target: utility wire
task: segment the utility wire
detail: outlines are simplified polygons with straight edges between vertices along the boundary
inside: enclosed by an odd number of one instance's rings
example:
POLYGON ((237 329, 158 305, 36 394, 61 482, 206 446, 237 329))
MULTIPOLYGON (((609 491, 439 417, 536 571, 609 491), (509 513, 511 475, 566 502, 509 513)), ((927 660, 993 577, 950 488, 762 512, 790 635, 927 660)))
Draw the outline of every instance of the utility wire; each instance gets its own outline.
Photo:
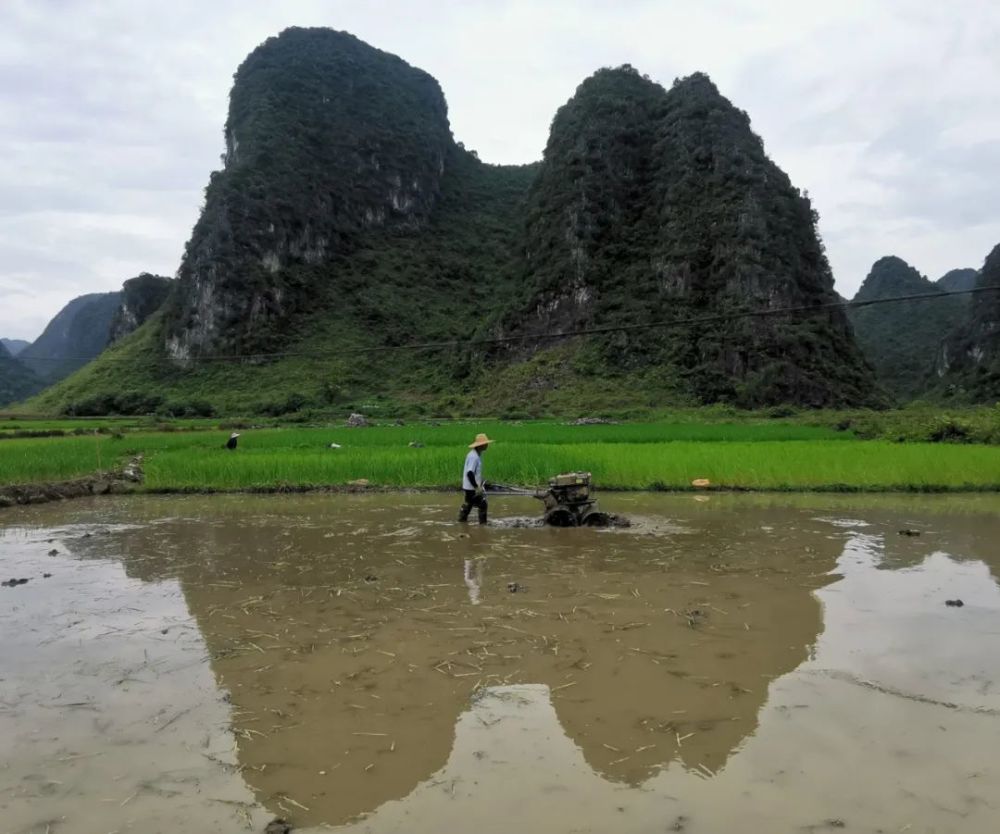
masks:
MULTIPOLYGON (((490 346, 520 342, 554 340, 583 336, 658 329, 689 327, 753 318, 761 318, 862 308, 900 302, 944 299, 950 297, 1000 291, 1000 285, 947 292, 929 292, 858 301, 848 301, 743 311, 637 324, 613 325, 543 333, 536 333, 477 339, 467 339, 393 345, 347 347, 322 351, 284 351, 241 354, 196 354, 190 358, 195 363, 214 361, 241 361, 289 358, 321 358, 346 355, 380 353, 408 350, 418 351, 490 346)), ((33 361, 65 361, 76 359, 91 361, 97 356, 70 355, 58 357, 26 357, 33 361)), ((133 361, 131 357, 102 356, 103 361, 133 361)))

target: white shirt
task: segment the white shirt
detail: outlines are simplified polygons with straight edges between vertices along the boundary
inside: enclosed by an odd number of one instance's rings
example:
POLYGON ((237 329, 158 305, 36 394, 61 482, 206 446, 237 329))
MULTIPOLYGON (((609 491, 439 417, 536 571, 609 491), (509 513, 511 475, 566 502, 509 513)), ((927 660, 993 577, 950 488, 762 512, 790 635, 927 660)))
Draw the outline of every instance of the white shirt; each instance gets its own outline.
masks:
POLYGON ((462 474, 462 488, 465 490, 473 490, 476 488, 469 480, 467 473, 471 471, 474 475, 478 484, 482 484, 482 459, 475 449, 469 451, 465 461, 462 474))

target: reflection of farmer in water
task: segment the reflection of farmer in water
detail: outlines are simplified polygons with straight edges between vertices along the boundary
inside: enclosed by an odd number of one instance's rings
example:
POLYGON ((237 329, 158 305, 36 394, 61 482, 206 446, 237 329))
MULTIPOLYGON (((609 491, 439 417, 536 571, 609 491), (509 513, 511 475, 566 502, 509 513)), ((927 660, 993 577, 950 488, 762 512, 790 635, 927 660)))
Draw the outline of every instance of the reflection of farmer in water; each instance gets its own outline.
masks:
POLYGON ((487 501, 484 493, 486 485, 482 474, 482 457, 491 441, 486 434, 480 433, 469 447, 470 450, 466 457, 463 472, 462 487, 464 491, 465 499, 459 514, 459 522, 467 521, 473 506, 478 509, 478 520, 480 524, 486 524, 488 507, 487 501))
POLYGON ((468 559, 464 560, 464 580, 468 590, 470 602, 473 606, 480 604, 480 598, 483 575, 484 559, 481 557, 474 559, 468 559))

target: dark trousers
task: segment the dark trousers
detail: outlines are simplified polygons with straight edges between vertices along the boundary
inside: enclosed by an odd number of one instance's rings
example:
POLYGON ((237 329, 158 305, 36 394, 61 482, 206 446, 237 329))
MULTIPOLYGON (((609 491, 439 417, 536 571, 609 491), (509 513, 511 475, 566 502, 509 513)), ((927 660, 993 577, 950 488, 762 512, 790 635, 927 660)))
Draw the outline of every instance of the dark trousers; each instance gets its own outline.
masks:
POLYGON ((473 490, 464 490, 465 500, 461 507, 459 514, 459 521, 463 522, 467 521, 473 507, 478 508, 478 520, 480 524, 487 524, 488 503, 485 496, 477 493, 473 490))

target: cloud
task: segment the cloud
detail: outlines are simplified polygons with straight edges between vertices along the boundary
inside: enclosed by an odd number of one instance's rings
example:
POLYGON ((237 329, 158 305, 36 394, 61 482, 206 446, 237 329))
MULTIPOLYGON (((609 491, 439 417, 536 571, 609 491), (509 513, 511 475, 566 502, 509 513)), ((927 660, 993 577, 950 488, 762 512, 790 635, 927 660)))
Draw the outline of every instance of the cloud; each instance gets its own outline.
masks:
POLYGON ((991 45, 1000 41, 1000 6, 977 0, 948 5, 899 1, 857 7, 810 37, 746 66, 735 88, 741 105, 749 110, 772 155, 800 187, 808 188, 821 218, 820 224, 841 293, 852 295, 872 263, 883 254, 898 254, 934 279, 956 266, 979 266, 988 251, 1000 240, 1000 214, 989 196, 1000 170, 1000 86, 982 81, 1000 76, 1000 52, 991 45))
POLYGON ((489 0, 355 3, 344 0, 222 0, 158 4, 119 0, 5 0, 0 9, 0 159, 0 336, 33 338, 63 303, 82 293, 114 289, 139 270, 174 274, 198 211, 209 172, 218 167, 229 87, 236 67, 257 44, 291 24, 343 28, 433 74, 445 90, 455 137, 491 162, 526 162, 540 157, 554 112, 595 68, 629 62, 664 84, 698 69, 710 73, 725 94, 749 114, 773 158, 813 199, 840 291, 850 296, 876 258, 894 252, 934 277, 955 266, 976 265, 1000 239, 1000 221, 992 194, 1000 167, 1000 57, 1000 9, 990 0, 960 0, 951 4, 898 0, 876 4, 863 0, 666 2, 662 0, 489 0))

